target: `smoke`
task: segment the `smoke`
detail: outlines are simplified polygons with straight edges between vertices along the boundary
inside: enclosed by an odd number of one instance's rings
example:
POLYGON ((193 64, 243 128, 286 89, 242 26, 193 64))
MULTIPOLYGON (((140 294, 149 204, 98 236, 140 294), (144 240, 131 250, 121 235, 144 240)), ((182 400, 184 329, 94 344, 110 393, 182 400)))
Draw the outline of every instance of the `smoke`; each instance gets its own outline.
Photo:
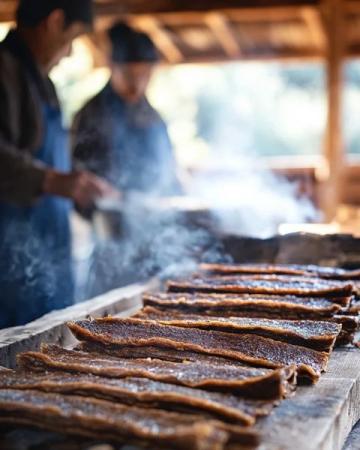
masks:
MULTIPOLYGON (((226 234, 264 238, 276 234, 280 223, 300 223, 312 221, 317 218, 317 212, 309 199, 298 194, 298 184, 288 182, 285 178, 273 174, 252 151, 240 152, 238 142, 243 142, 236 127, 231 127, 228 120, 218 122, 216 146, 205 170, 191 177, 190 182, 184 186, 184 197, 174 197, 171 201, 161 198, 161 191, 151 195, 133 194, 126 197, 118 212, 121 217, 121 229, 123 239, 119 240, 115 236, 97 244, 93 260, 92 277, 90 281, 90 297, 120 286, 146 279, 154 275, 163 278, 185 275, 194 271, 199 261, 218 262, 231 262, 231 257, 225 254, 219 236, 226 234)), ((157 179, 157 185, 167 184, 167 180, 157 179)))
POLYGON ((194 178, 189 188, 189 192, 196 197, 202 199, 209 207, 216 218, 221 232, 239 235, 263 238, 269 237, 277 233, 279 225, 285 223, 305 223, 313 221, 318 217, 318 212, 309 198, 298 194, 298 184, 289 182, 284 178, 273 173, 255 159, 244 157, 240 158, 233 156, 229 160, 215 161, 214 165, 219 169, 213 173, 201 174, 194 178))
MULTIPOLYGON (((255 150, 259 145, 259 129, 256 125, 266 117, 270 117, 274 107, 272 102, 266 102, 266 112, 262 108, 264 103, 256 103, 255 95, 259 90, 259 83, 254 87, 251 120, 244 111, 244 102, 239 93, 246 91, 248 85, 241 87, 241 79, 245 76, 242 70, 234 77, 234 83, 219 91, 222 102, 218 102, 218 90, 212 82, 202 93, 206 101, 196 98, 197 104, 192 108, 186 108, 190 103, 178 98, 178 102, 171 103, 171 115, 179 124, 184 123, 197 130, 199 140, 204 139, 210 151, 206 169, 191 176, 189 182, 184 185, 184 196, 193 199, 194 210, 205 211, 206 221, 194 221, 192 212, 180 208, 160 208, 161 201, 153 190, 150 198, 147 194, 142 205, 139 199, 129 197, 120 212, 125 232, 122 241, 114 237, 97 244, 93 266, 94 279, 92 283, 97 286, 92 295, 122 285, 143 279, 155 274, 165 277, 176 276, 194 270, 198 261, 231 261, 230 257, 224 254, 219 236, 226 233, 263 238, 276 234, 281 223, 301 223, 316 220, 318 213, 309 199, 299 194, 298 185, 272 173, 261 161, 255 150), (198 108, 199 117, 189 117, 198 108), (216 98, 215 106, 211 104, 213 94, 216 98), (182 118, 179 111, 186 110, 182 118)), ((151 180, 157 177, 156 186, 169 186, 168 176, 172 169, 164 156, 162 161, 148 161, 144 170, 140 168, 130 176, 135 177, 139 185, 150 186, 144 174, 152 167, 151 180), (166 168, 158 174, 158 168, 163 163, 166 168)), ((272 125, 261 135, 264 148, 272 141, 272 146, 265 154, 277 154, 275 145, 282 144, 282 139, 270 141, 272 125)), ((169 154, 162 135, 156 143, 160 155, 169 154)), ((193 85, 201 82, 201 74, 195 74, 185 83, 191 91, 193 85)), ((166 97, 167 101, 177 96, 181 90, 174 85, 166 97)), ((272 99, 280 98, 283 92, 276 82, 272 99)), ((118 180, 117 164, 113 164, 113 179, 118 180)), ((131 154, 131 141, 127 140, 127 151, 131 154)), ((282 128, 274 117, 274 126, 282 128)), ((272 91, 267 84, 266 92, 272 91)), ((196 97, 192 91, 192 101, 196 97)))
MULTIPOLYGON (((306 223, 319 219, 319 214, 310 199, 300 193, 298 182, 289 182, 284 176, 280 176, 271 171, 264 158, 259 155, 259 142, 262 143, 262 151, 266 153, 276 150, 276 144, 256 124, 260 119, 255 112, 251 119, 242 111, 237 98, 236 84, 233 85, 234 95, 227 95, 221 103, 216 96, 216 109, 211 104, 211 96, 202 93, 199 97, 200 106, 197 119, 200 131, 206 140, 209 148, 209 155, 205 169, 199 172, 192 180, 188 187, 188 193, 207 204, 217 219, 222 232, 239 235, 264 238, 277 234, 279 225, 283 223, 306 223), (204 114, 207 106, 212 113, 204 114)), ((240 74, 237 81, 241 80, 240 74)))
MULTIPOLYGON (((193 220, 191 213, 187 214, 172 208, 165 210, 156 202, 162 203, 159 198, 148 199, 142 203, 130 198, 119 213, 122 217, 121 224, 121 239, 115 237, 119 230, 113 229, 113 236, 106 236, 96 244, 88 289, 90 297, 120 286, 145 280, 154 275, 160 278, 167 278, 186 274, 195 270, 197 264, 200 260, 228 262, 220 243, 205 225, 193 220)), ((99 214, 106 220, 107 212, 103 209, 99 214)))

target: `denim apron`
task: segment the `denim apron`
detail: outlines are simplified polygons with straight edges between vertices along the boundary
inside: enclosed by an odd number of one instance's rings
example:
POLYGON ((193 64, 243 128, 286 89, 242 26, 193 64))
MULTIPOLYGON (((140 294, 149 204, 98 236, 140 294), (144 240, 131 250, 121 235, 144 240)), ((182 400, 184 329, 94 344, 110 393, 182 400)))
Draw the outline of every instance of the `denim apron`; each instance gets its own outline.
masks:
MULTIPOLYGON (((15 206, 4 202, 0 202, 0 328, 25 324, 55 309, 60 309, 73 303, 74 284, 71 263, 71 238, 69 220, 69 214, 72 207, 71 201, 56 196, 44 195, 30 207, 15 206)), ((35 154, 35 159, 54 169, 66 172, 70 170, 70 156, 68 152, 68 136, 62 126, 62 119, 60 109, 43 104, 44 126, 44 139, 41 147, 35 154)))

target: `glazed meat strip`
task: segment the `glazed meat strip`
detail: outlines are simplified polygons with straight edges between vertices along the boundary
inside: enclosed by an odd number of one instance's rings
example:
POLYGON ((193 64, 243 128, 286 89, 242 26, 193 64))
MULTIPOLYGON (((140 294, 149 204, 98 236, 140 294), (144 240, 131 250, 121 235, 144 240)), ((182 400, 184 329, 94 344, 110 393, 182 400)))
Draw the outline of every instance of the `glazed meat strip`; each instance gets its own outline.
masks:
MULTIPOLYGON (((221 316, 238 316, 242 315, 248 317, 271 317, 280 318, 284 315, 284 318, 305 319, 310 319, 329 318, 343 310, 342 306, 330 300, 323 298, 314 298, 290 296, 260 295, 238 294, 240 295, 219 294, 163 293, 152 294, 148 293, 143 295, 143 302, 145 306, 152 306, 158 309, 174 311, 187 312, 195 314, 199 313, 208 315, 221 316)), ((345 307, 350 305, 350 298, 349 296, 345 307)))
POLYGON ((255 318, 221 317, 210 317, 199 315, 182 314, 165 312, 150 307, 146 307, 135 317, 150 320, 154 320, 164 325, 168 325, 209 330, 220 331, 242 334, 246 334, 250 333, 282 341, 300 345, 322 351, 329 351, 333 348, 335 341, 341 330, 341 325, 329 322, 321 321, 282 320, 255 318))
POLYGON ((352 283, 348 283, 301 277, 290 277, 278 275, 246 275, 244 276, 227 276, 194 278, 190 280, 178 280, 168 281, 167 288, 169 292, 189 292, 193 293, 200 292, 227 293, 239 294, 243 293, 254 294, 287 295, 322 297, 341 299, 347 299, 341 302, 346 305, 349 297, 354 293, 354 287, 352 283))
POLYGON ((355 334, 359 329, 360 318, 357 316, 352 316, 347 314, 339 315, 334 315, 333 321, 341 325, 342 326, 342 330, 336 340, 335 346, 341 346, 353 343, 355 338, 355 334))
POLYGON ((162 325, 154 322, 137 319, 121 319, 108 317, 103 319, 85 320, 69 323, 69 328, 80 341, 94 342, 117 347, 131 347, 152 346, 170 348, 177 350, 189 350, 199 353, 217 356, 223 356, 255 365, 275 368, 290 365, 296 365, 299 375, 307 376, 314 381, 319 377, 321 372, 325 370, 328 362, 328 354, 304 347, 297 346, 252 334, 237 335, 230 333, 162 325))
POLYGON ((280 264, 208 264, 204 263, 200 265, 200 270, 206 273, 223 275, 236 274, 271 274, 284 275, 315 276, 321 278, 339 280, 353 280, 360 279, 360 269, 354 270, 347 270, 339 268, 319 266, 315 265, 302 265, 290 264, 288 265, 280 264))
POLYGON ((143 445, 153 444, 160 448, 188 449, 201 450, 205 449, 214 450, 222 450, 228 439, 227 433, 216 427, 217 421, 206 421, 190 415, 117 404, 101 400, 86 398, 79 396, 62 395, 28 390, 5 389, 0 391, 0 423, 29 425, 53 431, 99 438, 130 444, 143 445))
POLYGON ((43 371, 56 370, 78 372, 112 378, 136 377, 194 388, 205 388, 223 392, 230 391, 234 393, 256 398, 273 399, 280 399, 291 392, 295 385, 294 367, 290 367, 274 370, 250 367, 220 362, 214 361, 211 365, 203 361, 173 362, 164 360, 148 359, 125 359, 113 358, 98 354, 64 349, 52 345, 42 347, 42 352, 28 352, 18 355, 18 366, 24 370, 43 371))
POLYGON ((222 420, 236 422, 245 425, 253 425, 257 416, 267 416, 275 405, 275 401, 249 400, 235 396, 169 384, 142 378, 131 377, 120 379, 101 377, 89 374, 62 372, 42 373, 30 372, 12 372, 0 376, 0 389, 17 389, 34 390, 71 395, 80 395, 118 402, 125 404, 173 410, 179 409, 189 413, 206 413, 222 420))
MULTIPOLYGON (((254 367, 236 360, 229 358, 208 355, 186 350, 178 350, 169 348, 152 346, 132 347, 120 347, 91 342, 82 342, 76 348, 81 351, 101 355, 107 354, 110 358, 143 359, 147 358, 151 355, 152 359, 180 363, 193 363, 220 368, 237 367, 243 370, 255 369, 254 367)), ((259 370, 266 370, 270 374, 272 371, 272 377, 266 378, 267 388, 258 390, 255 385, 247 383, 241 387, 241 391, 236 390, 236 394, 251 398, 274 399, 285 398, 291 395, 295 390, 297 383, 297 375, 296 366, 293 365, 275 369, 256 368, 259 370), (281 379, 280 383, 277 381, 281 379)), ((226 392, 228 389, 219 383, 216 387, 216 391, 226 392)), ((209 388, 214 390, 214 386, 209 388)))

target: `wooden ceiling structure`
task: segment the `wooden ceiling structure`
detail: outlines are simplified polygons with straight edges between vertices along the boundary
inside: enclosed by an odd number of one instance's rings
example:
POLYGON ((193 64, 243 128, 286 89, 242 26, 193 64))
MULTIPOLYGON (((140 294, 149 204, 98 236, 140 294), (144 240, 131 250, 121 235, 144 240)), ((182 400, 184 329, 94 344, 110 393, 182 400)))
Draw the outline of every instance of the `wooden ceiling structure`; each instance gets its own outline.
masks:
MULTIPOLYGON (((342 13, 344 17, 346 33, 346 57, 360 57, 360 0, 352 0, 273 0, 95 0, 97 21, 97 29, 99 33, 116 19, 124 19, 151 35, 165 60, 170 63, 236 60, 273 60, 316 59, 326 57, 327 37, 325 21, 328 7, 337 3, 341 4, 342 13)), ((0 0, 0 22, 13 20, 18 0, 0 0)))
MULTIPOLYGON (((96 19, 96 30, 91 39, 93 46, 100 42, 106 28, 118 19, 126 20, 132 25, 148 33, 154 41, 165 61, 172 64, 228 61, 232 60, 247 61, 303 61, 320 60, 325 62, 327 78, 328 105, 327 124, 324 142, 324 154, 327 167, 327 176, 323 186, 322 205, 328 218, 334 217, 337 204, 342 200, 342 195, 346 168, 341 126, 342 84, 343 63, 348 58, 360 57, 360 0, 95 0, 96 19)), ((0 21, 9 21, 13 20, 18 0, 0 0, 0 21)))

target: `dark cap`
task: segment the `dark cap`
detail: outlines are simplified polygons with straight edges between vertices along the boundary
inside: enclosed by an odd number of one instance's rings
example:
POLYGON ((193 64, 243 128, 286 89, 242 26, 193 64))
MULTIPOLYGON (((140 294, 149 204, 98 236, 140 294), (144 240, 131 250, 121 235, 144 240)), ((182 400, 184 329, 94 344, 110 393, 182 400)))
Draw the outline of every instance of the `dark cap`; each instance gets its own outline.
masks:
POLYGON ((80 22, 92 26, 93 20, 93 9, 92 0, 20 0, 17 12, 17 21, 23 25, 31 27, 38 25, 41 21, 50 15, 52 11, 59 9, 63 10, 65 15, 65 22, 67 26, 75 22, 80 22))
POLYGON ((109 37, 112 45, 112 62, 119 63, 146 62, 153 63, 159 61, 159 54, 154 44, 147 34, 136 31, 125 24, 121 22, 114 25, 108 32, 109 37))

